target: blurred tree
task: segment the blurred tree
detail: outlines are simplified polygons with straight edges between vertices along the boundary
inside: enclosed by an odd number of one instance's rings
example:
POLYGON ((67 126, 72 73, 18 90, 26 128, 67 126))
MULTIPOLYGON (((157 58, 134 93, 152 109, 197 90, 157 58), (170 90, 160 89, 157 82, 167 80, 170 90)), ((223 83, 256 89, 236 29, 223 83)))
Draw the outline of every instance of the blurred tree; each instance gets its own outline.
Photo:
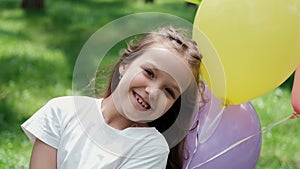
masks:
POLYGON ((153 3, 155 1, 153 0, 144 0, 145 3, 153 3))
POLYGON ((187 4, 192 4, 199 5, 200 4, 202 0, 185 0, 187 4))
POLYGON ((44 1, 45 0, 22 0, 21 3, 21 8, 26 9, 44 9, 45 6, 44 1))

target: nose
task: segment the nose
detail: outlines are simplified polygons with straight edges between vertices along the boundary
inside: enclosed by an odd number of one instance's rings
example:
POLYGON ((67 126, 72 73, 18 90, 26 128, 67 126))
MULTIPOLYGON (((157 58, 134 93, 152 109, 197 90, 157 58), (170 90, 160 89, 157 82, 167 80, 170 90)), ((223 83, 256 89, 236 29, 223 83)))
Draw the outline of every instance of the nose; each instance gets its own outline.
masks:
POLYGON ((150 99, 157 99, 162 91, 161 90, 159 86, 154 84, 150 85, 148 85, 145 89, 145 91, 148 95, 150 99))
POLYGON ((148 95, 149 101, 152 109, 155 110, 161 110, 158 112, 163 112, 165 110, 166 104, 166 100, 163 94, 163 92, 159 87, 155 86, 147 86, 145 89, 145 90, 148 95))

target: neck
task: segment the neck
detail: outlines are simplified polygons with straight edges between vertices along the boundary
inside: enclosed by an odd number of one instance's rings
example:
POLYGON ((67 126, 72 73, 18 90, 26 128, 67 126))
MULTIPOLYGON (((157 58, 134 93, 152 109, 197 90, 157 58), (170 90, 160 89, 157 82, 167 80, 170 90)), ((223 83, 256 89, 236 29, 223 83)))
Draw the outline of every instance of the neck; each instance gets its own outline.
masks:
POLYGON ((135 127, 144 126, 140 124, 132 121, 126 118, 119 113, 115 107, 112 97, 113 96, 109 96, 109 97, 103 99, 102 105, 101 108, 104 119, 107 124, 112 127, 119 130, 122 130, 129 127, 135 127))

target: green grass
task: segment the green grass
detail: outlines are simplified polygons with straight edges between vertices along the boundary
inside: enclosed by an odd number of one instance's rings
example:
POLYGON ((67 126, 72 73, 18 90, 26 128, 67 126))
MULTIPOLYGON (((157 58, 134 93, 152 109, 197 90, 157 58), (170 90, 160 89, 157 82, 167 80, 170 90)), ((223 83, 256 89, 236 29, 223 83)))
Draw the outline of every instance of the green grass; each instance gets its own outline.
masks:
MULTIPOLYGON (((290 119, 285 122, 269 130, 263 134, 263 141, 261 153, 257 168, 260 169, 296 169, 300 168, 300 152, 298 151, 300 135, 299 125, 299 119, 290 119)), ((276 89, 265 95, 259 98, 252 101, 255 108, 259 115, 262 127, 266 127, 288 116, 293 112, 290 101, 290 90, 286 88, 282 87, 276 89)))
MULTIPOLYGON (((72 74, 75 61, 83 45, 94 32, 110 21, 129 14, 140 12, 162 12, 178 16, 192 22, 197 7, 186 6, 183 0, 155 0, 155 4, 144 4, 142 0, 125 1, 121 0, 94 0, 78 1, 74 0, 54 1, 46 0, 46 11, 25 11, 19 8, 19 2, 11 0, 0 1, 0 121, 0 169, 28 168, 29 159, 32 145, 18 126, 51 98, 58 96, 72 94, 72 74)), ((259 169, 295 169, 300 168, 300 155, 297 147, 300 137, 300 125, 299 120, 295 119, 286 122, 263 134, 263 144, 260 158, 257 167, 259 169)), ((290 85, 286 85, 252 101, 258 113, 263 127, 273 123, 289 115, 292 111, 290 104, 290 85)), ((111 63, 119 53, 120 49, 124 44, 120 44, 109 52, 107 59, 102 63, 104 67, 110 68, 111 63)), ((99 84, 100 92, 105 85, 99 84)), ((104 69, 103 74, 107 74, 108 69, 104 69)), ((103 75, 103 79, 108 78, 103 75)))

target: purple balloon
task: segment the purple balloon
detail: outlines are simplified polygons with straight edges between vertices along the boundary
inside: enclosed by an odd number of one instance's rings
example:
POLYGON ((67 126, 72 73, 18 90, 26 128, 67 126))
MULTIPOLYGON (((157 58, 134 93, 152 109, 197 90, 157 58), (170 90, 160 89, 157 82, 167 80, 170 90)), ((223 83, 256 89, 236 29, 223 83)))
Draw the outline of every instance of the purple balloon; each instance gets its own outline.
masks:
POLYGON ((258 116, 254 108, 250 102, 238 105, 228 105, 219 118, 218 115, 222 111, 221 101, 212 95, 211 91, 206 86, 204 94, 204 98, 208 101, 200 110, 197 115, 193 126, 197 126, 197 123, 200 122, 198 129, 196 127, 191 130, 187 136, 185 151, 184 169, 192 169, 194 168, 199 169, 254 169, 257 163, 260 154, 261 146, 261 128, 258 116))

